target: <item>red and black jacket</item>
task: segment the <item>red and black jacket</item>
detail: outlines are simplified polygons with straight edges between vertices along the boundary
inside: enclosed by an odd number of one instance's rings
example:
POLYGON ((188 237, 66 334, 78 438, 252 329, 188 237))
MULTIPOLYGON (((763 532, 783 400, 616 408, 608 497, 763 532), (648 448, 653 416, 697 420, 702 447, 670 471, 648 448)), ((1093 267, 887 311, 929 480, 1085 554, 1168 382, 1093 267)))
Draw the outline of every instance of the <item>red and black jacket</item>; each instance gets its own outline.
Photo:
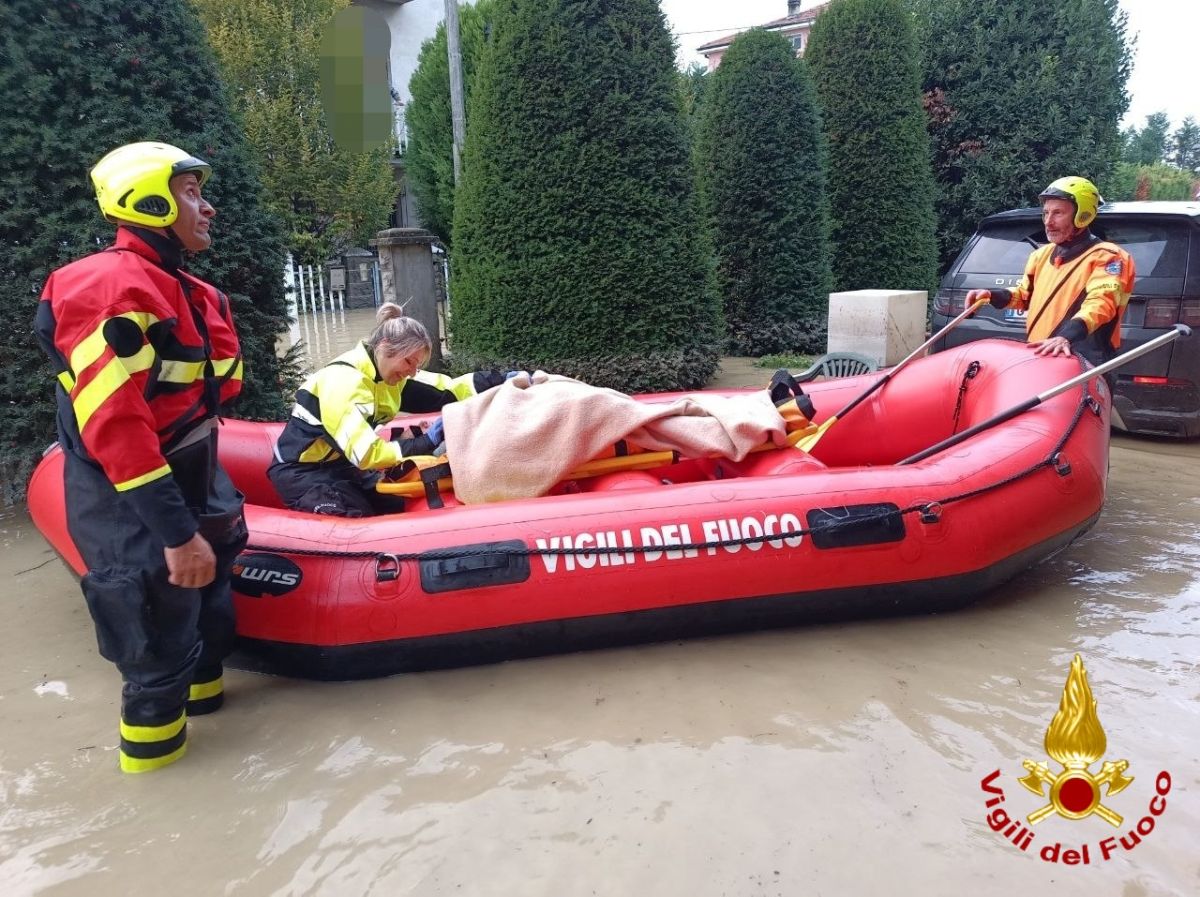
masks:
POLYGON ((242 359, 227 296, 181 269, 181 251, 163 236, 139 227, 119 226, 114 246, 58 269, 46 281, 34 328, 57 376, 58 426, 62 447, 99 466, 120 495, 168 547, 181 545, 193 536, 198 524, 175 480, 166 455, 242 390, 242 359))

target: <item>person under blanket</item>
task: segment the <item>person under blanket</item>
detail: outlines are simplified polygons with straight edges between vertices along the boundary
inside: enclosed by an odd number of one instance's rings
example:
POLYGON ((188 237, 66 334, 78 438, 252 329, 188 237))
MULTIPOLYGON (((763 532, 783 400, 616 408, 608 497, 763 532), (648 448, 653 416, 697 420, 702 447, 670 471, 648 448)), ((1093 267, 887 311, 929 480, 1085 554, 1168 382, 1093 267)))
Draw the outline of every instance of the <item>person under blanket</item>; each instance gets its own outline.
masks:
POLYGON ((445 440, 456 500, 465 505, 542 496, 586 462, 613 454, 613 446, 635 444, 644 451, 671 451, 687 458, 727 458, 738 462, 763 445, 787 446, 789 431, 807 428, 814 412, 810 400, 790 376, 774 378, 770 387, 753 393, 733 395, 699 392, 644 401, 611 389, 596 387, 571 378, 538 371, 530 375, 521 371, 514 379, 469 401, 447 405, 443 410, 445 440))
POLYGON ((287 508, 334 516, 357 517, 404 511, 403 499, 376 492, 375 485, 386 472, 402 463, 407 456, 431 454, 441 441, 441 418, 425 433, 395 440, 384 438, 375 430, 401 412, 420 413, 440 410, 446 405, 479 394, 504 381, 499 371, 476 372, 456 378, 421 370, 431 357, 432 343, 427 329, 417 320, 404 316, 401 306, 387 302, 378 309, 376 327, 366 339, 307 378, 297 392, 293 412, 277 442, 268 476, 287 508))

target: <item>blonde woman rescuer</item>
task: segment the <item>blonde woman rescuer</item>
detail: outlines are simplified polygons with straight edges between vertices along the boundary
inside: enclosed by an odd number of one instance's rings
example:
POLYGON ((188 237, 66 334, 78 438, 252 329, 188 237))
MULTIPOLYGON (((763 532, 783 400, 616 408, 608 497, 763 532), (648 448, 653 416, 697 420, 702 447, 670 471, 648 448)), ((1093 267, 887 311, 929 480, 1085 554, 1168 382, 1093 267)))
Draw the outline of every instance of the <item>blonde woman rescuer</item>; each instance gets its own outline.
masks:
POLYGON ((376 428, 390 421, 398 412, 421 413, 440 410, 445 404, 470 397, 502 382, 505 376, 498 371, 476 372, 456 378, 421 370, 429 360, 433 343, 425 327, 394 303, 386 303, 378 309, 376 327, 366 339, 307 378, 298 390, 292 414, 275 447, 275 459, 267 473, 287 507, 312 513, 356 517, 403 511, 403 499, 378 493, 374 488, 385 472, 413 454, 432 454, 442 439, 440 417, 425 434, 393 440, 377 433, 376 428))

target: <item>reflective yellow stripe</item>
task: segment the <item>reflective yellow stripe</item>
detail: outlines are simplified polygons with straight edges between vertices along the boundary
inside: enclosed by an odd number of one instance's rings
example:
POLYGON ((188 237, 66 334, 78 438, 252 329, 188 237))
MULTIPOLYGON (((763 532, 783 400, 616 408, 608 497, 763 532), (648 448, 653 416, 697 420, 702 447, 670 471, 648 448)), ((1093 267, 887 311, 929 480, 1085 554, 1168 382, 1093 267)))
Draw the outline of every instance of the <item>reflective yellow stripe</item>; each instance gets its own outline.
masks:
POLYGON ((215 373, 220 376, 228 372, 236 361, 238 369, 232 376, 236 377, 240 377, 242 365, 241 358, 235 357, 224 359, 213 359, 213 364, 215 373))
POLYGON ((186 724, 186 713, 181 713, 177 719, 169 723, 158 726, 141 726, 129 724, 122 719, 120 723, 120 736, 128 741, 143 743, 165 741, 177 735, 186 724))
POLYGON ((189 693, 189 701, 196 701, 203 700, 223 693, 223 677, 218 677, 211 681, 203 683, 194 683, 190 686, 189 693))
MULTIPOLYGON (((158 379, 162 381, 183 384, 189 384, 202 378, 204 374, 205 362, 169 361, 163 361, 161 365, 158 379)), ((212 359, 214 375, 223 376, 237 361, 237 369, 231 378, 241 379, 242 369, 242 363, 240 359, 235 357, 223 359, 212 359)))
POLYGON ((141 773, 156 770, 168 765, 178 760, 185 754, 187 747, 186 742, 174 751, 161 757, 151 758, 136 758, 128 756, 123 751, 119 752, 120 769, 126 773, 141 773))
POLYGON ((68 393, 73 390, 75 382, 74 378, 69 371, 62 371, 57 376, 60 383, 68 393))
POLYGON ((115 358, 103 367, 99 374, 72 398, 78 427, 82 431, 89 419, 110 396, 129 380, 129 373, 119 359, 115 358))
POLYGON ((316 439, 305 449, 300 454, 297 460, 302 463, 314 463, 329 460, 333 460, 341 456, 341 453, 331 448, 324 439, 316 439))
POLYGON ((100 406, 130 379, 130 375, 148 369, 153 365, 155 354, 153 347, 145 344, 134 356, 113 358, 101 369, 100 373, 77 393, 72 400, 79 429, 82 431, 90 417, 98 410, 100 406))
POLYGON ((146 474, 118 483, 114 483, 114 488, 119 492, 130 490, 167 475, 171 475, 171 469, 169 465, 164 465, 146 474))
POLYGON ((156 352, 153 346, 146 344, 135 354, 131 356, 123 357, 119 359, 131 375, 148 369, 153 366, 156 356, 156 352))
POLYGON ((162 361, 158 377, 159 381, 183 384, 189 384, 203 377, 204 362, 168 361, 162 361))
POLYGON ((79 343, 72 352, 69 361, 71 370, 77 373, 83 371, 103 355, 108 346, 103 333, 103 323, 97 329, 79 343))
MULTIPOLYGON (((77 374, 85 369, 101 357, 108 345, 104 337, 103 329, 111 318, 104 321, 88 336, 79 343, 72 352, 69 361, 71 370, 77 374)), ((159 318, 149 313, 131 311, 115 316, 128 319, 137 324, 143 333, 152 325, 159 322, 159 318)))

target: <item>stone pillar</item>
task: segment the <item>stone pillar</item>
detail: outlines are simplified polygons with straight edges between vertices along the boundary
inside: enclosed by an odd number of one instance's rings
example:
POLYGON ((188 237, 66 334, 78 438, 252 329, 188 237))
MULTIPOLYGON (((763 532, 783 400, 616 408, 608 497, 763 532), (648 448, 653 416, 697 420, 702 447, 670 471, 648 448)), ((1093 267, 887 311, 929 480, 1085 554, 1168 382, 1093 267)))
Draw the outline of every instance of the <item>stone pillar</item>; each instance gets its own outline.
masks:
POLYGON ((375 294, 374 269, 376 261, 373 252, 360 248, 350 248, 339 258, 328 263, 331 285, 339 265, 344 276, 341 289, 344 293, 344 307, 350 309, 373 308, 379 304, 375 294))
POLYGON ((378 249, 382 290, 382 301, 396 302, 404 307, 407 315, 420 321, 429 331, 433 345, 429 369, 442 370, 441 343, 434 272, 434 260, 432 248, 437 238, 431 232, 418 228, 394 228, 379 232, 371 244, 378 249))
POLYGON ((882 368, 896 364, 918 347, 925 340, 927 291, 858 290, 830 294, 829 306, 827 352, 852 352, 874 358, 882 368))

